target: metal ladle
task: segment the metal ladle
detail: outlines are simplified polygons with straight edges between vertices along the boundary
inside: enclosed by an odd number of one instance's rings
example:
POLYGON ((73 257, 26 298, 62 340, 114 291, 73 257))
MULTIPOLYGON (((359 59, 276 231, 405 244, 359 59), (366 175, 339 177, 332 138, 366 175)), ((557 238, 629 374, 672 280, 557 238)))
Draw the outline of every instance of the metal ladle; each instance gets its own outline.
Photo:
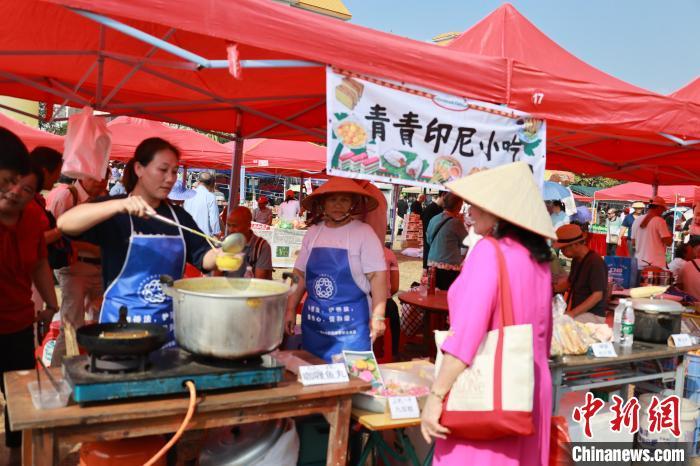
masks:
POLYGON ((246 244, 246 237, 240 233, 234 233, 227 236, 223 239, 223 241, 208 235, 197 230, 183 225, 175 221, 157 214, 152 214, 150 217, 164 223, 178 227, 191 233, 202 237, 215 247, 220 247, 223 252, 234 254, 242 252, 246 244))

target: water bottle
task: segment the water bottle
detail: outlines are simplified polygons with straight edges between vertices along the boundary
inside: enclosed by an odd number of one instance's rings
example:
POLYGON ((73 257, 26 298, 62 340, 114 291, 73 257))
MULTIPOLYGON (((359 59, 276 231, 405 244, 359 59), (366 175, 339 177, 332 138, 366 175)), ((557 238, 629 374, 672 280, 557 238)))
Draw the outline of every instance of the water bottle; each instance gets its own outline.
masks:
POLYGON ((625 302, 625 309, 622 318, 621 332, 620 347, 632 347, 633 343, 635 318, 634 310, 630 301, 625 302))
POLYGON ((626 299, 620 299, 619 303, 614 311, 613 328, 613 342, 620 344, 621 340, 622 321, 624 312, 626 307, 627 301, 626 299))

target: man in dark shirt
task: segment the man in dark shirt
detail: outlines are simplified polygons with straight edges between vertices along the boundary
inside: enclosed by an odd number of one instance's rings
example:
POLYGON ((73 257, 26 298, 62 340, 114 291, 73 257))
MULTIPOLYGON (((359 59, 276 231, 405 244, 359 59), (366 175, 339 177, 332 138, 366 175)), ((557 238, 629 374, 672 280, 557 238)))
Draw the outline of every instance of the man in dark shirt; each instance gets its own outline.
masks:
POLYGON ((413 201, 410 207, 410 213, 415 214, 422 215, 423 207, 423 203, 425 200, 425 196, 426 195, 422 194, 414 201, 413 201))
POLYGON ((399 200, 397 204, 397 211, 398 217, 403 218, 406 214, 408 211, 408 203, 405 197, 400 199, 399 200))
POLYGON ((602 258, 586 246, 584 233, 579 226, 574 224, 568 224, 556 229, 557 241, 553 244, 554 248, 560 249, 565 256, 573 259, 568 281, 555 285, 555 292, 567 291, 567 314, 583 322, 603 322, 606 314, 607 268, 602 258))
POLYGON ((446 191, 440 191, 437 198, 424 209, 421 216, 421 219, 423 227, 423 268, 427 269, 427 261, 429 250, 429 245, 426 240, 428 227, 432 218, 443 212, 444 198, 446 191))

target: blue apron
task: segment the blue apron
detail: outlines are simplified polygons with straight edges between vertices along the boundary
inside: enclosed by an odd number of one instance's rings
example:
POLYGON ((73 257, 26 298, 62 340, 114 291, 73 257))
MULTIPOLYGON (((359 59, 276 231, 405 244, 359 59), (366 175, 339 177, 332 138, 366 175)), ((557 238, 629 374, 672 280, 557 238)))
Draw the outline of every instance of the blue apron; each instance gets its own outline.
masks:
MULTIPOLYGON (((135 233, 133 221, 130 215, 131 233, 126 259, 119 274, 106 290, 99 318, 100 323, 111 323, 119 321, 119 307, 126 306, 128 310, 128 320, 133 323, 158 323, 169 329, 169 343, 164 346, 174 346, 172 307, 172 299, 163 292, 159 277, 164 274, 177 278, 183 275, 186 249, 182 230, 179 228, 179 235, 144 235, 135 233)), ((173 219, 177 220, 174 210, 168 205, 173 219)))
POLYGON ((302 348, 330 363, 332 356, 345 350, 366 351, 371 350, 368 295, 356 284, 352 274, 349 259, 349 236, 347 249, 320 247, 314 248, 312 243, 305 276, 308 295, 304 305, 302 316, 302 348))

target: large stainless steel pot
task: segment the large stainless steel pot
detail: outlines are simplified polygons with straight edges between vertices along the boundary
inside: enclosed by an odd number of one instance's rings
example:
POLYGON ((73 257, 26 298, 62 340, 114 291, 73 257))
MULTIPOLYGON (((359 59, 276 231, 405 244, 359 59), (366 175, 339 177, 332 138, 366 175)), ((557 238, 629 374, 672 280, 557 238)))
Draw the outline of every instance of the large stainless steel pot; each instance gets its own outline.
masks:
MULTIPOLYGON (((277 348, 282 342, 284 330, 284 318, 288 294, 296 288, 296 283, 289 284, 284 282, 256 279, 213 277, 182 279, 173 282, 169 277, 162 277, 164 292, 173 298, 175 339, 182 348, 195 354, 216 358, 239 359, 267 353, 277 348)), ((296 279, 292 274, 285 274, 285 278, 296 279)))

